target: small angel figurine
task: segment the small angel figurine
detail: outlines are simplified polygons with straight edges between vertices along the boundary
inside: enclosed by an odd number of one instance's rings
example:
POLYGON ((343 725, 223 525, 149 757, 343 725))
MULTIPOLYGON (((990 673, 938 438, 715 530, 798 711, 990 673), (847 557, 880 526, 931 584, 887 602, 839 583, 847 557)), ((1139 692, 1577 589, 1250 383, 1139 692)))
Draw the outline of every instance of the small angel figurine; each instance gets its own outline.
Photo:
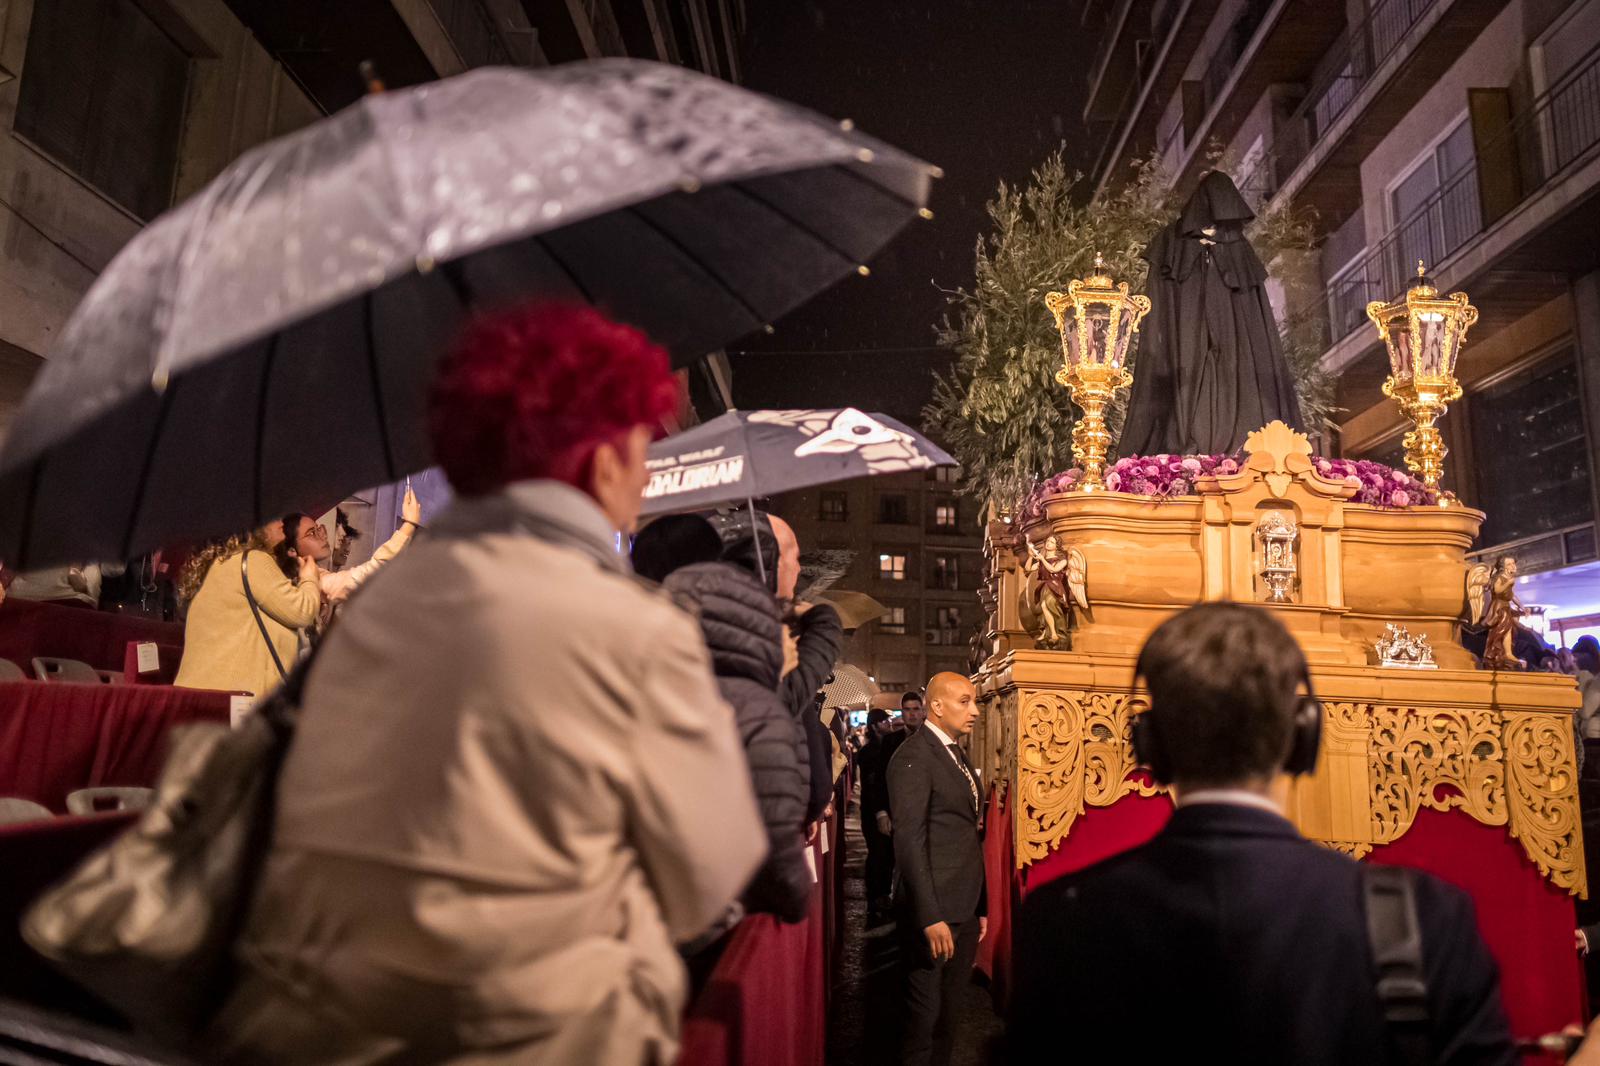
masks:
POLYGON ((1510 556, 1500 556, 1492 568, 1479 564, 1468 572, 1466 585, 1469 620, 1472 625, 1484 625, 1488 631, 1482 662, 1484 668, 1494 670, 1524 670, 1528 665, 1514 655, 1513 644, 1518 619, 1524 612, 1514 593, 1517 570, 1516 560, 1510 556))
POLYGON ((1042 624, 1041 643, 1048 647, 1058 647, 1063 643, 1070 624, 1071 604, 1088 609, 1086 590, 1086 560, 1079 549, 1073 548, 1063 552, 1056 535, 1050 535, 1044 541, 1043 550, 1031 540, 1027 542, 1029 558, 1025 565, 1029 575, 1027 600, 1042 624))

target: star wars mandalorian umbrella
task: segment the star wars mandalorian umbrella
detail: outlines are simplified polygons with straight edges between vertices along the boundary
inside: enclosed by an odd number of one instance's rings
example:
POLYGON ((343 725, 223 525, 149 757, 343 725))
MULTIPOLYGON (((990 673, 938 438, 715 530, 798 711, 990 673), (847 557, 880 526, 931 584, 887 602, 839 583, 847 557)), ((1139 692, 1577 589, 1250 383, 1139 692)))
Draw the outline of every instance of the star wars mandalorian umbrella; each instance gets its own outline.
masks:
POLYGON ((142 230, 100 276, 61 333, 0 454, 0 559, 19 569, 87 559, 117 559, 172 541, 251 528, 276 513, 397 479, 430 464, 422 410, 434 366, 469 312, 532 297, 592 302, 666 345, 680 365, 762 327, 863 264, 923 207, 934 168, 835 122, 682 68, 631 60, 607 60, 539 70, 486 68, 419 87, 369 97, 331 117, 245 154, 198 194, 142 230))
POLYGON ((703 509, 859 477, 955 465, 955 460, 925 437, 883 414, 871 415, 852 408, 841 409, 733 411, 651 445, 647 462, 650 478, 644 493, 643 516, 703 509))

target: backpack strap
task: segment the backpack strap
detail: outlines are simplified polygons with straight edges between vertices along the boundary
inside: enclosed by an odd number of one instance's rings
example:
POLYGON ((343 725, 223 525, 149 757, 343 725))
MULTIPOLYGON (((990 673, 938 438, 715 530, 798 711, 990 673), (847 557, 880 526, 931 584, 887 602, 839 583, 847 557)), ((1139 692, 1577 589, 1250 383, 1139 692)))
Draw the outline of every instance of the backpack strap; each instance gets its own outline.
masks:
POLYGON ((1376 973, 1376 989, 1395 1055, 1393 1061, 1404 1066, 1426 1066, 1431 1060, 1426 978, 1422 958, 1422 940, 1415 893, 1415 878, 1411 871, 1400 867, 1363 864, 1361 868, 1363 895, 1368 936, 1376 973))

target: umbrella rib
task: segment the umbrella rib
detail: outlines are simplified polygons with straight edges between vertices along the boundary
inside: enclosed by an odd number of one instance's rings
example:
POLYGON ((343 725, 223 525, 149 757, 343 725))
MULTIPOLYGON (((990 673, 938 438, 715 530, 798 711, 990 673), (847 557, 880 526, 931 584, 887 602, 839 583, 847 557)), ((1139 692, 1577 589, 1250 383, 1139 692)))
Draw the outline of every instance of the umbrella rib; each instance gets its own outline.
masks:
POLYGON ((767 319, 724 278, 696 255, 680 240, 657 222, 646 215, 636 206, 629 206, 627 211, 664 239, 680 254, 725 291, 751 318, 758 327, 767 325, 767 319))
POLYGON ((862 174, 852 167, 845 164, 834 164, 833 168, 875 191, 900 202, 913 209, 923 207, 921 203, 907 197, 903 196, 889 188, 876 182, 862 174))
POLYGON ((382 388, 382 381, 377 354, 377 336, 375 325, 374 291, 369 290, 362 299, 362 322, 374 404, 379 424, 379 434, 387 478, 391 482, 399 478, 394 462, 387 411, 382 388))
POLYGON ((259 524, 263 514, 264 467, 263 451, 267 414, 267 399, 272 373, 279 346, 281 330, 270 335, 262 367, 261 384, 258 394, 254 455, 252 524, 259 524))
POLYGON ((173 404, 175 394, 182 379, 178 378, 171 381, 162 395, 156 420, 135 486, 132 508, 126 527, 119 557, 124 560, 131 558, 133 541, 138 522, 142 515, 142 507, 162 434, 173 404))
POLYGON ((27 567, 31 560, 31 542, 33 538, 33 519, 44 463, 49 453, 46 449, 32 465, 29 475, 28 491, 25 499, 21 531, 18 548, 18 558, 14 565, 20 570, 27 567))
POLYGON ((534 236, 534 240, 545 253, 562 271, 577 290, 585 302, 591 305, 598 306, 590 290, 582 283, 577 274, 551 247, 542 234, 534 236))
POLYGON ((741 182, 731 182, 727 185, 760 204, 792 226, 807 234, 846 263, 853 267, 860 265, 860 258, 850 254, 787 211, 773 203, 769 199, 750 189, 741 182))

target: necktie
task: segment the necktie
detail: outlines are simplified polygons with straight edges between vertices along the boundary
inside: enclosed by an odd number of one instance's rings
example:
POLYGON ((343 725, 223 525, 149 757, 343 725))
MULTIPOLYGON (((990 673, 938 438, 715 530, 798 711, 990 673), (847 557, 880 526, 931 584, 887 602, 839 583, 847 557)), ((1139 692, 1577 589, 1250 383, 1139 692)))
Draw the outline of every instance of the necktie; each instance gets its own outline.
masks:
POLYGON ((956 760, 958 767, 966 779, 968 784, 974 811, 979 808, 979 799, 975 776, 962 749, 956 743, 951 743, 947 746, 956 760))

